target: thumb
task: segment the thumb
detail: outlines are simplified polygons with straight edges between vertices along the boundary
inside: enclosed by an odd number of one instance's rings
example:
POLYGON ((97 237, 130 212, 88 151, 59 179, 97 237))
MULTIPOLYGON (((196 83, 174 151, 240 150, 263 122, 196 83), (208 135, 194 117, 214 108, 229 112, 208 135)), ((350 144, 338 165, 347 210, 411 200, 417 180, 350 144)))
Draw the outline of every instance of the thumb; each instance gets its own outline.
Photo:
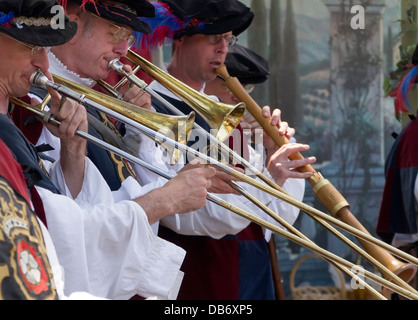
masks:
POLYGON ((215 176, 217 172, 215 168, 211 167, 207 167, 206 166, 205 171, 206 178, 211 178, 215 176))
MULTIPOLYGON (((50 112, 53 114, 57 114, 59 110, 59 107, 61 99, 61 95, 55 90, 49 87, 47 87, 47 90, 51 97, 51 105, 50 112)), ((53 81, 53 79, 52 75, 49 71, 45 71, 44 73, 47 77, 49 80, 53 81)))

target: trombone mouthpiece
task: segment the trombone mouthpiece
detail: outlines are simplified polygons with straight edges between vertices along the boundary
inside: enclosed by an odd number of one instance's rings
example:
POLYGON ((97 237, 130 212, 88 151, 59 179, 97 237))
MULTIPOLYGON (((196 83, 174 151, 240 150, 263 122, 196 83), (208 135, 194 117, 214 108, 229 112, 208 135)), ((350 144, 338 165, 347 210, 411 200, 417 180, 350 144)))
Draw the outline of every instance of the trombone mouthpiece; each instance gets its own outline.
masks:
POLYGON ((32 74, 30 78, 30 82, 32 85, 41 86, 45 86, 49 80, 39 69, 32 74))
POLYGON ((111 70, 113 70, 120 74, 123 74, 124 72, 123 68, 123 64, 116 58, 109 62, 108 67, 111 70))

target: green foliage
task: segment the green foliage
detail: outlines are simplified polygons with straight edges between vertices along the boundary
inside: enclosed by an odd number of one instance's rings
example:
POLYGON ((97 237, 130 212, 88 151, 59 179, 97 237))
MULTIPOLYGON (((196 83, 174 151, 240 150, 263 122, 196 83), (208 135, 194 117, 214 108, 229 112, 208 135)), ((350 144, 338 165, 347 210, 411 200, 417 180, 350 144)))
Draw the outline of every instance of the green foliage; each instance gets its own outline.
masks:
POLYGON ((395 91, 399 84, 405 76, 412 68, 412 57, 416 47, 416 44, 405 47, 401 45, 400 47, 399 45, 400 59, 396 64, 397 69, 391 72, 390 72, 389 76, 385 78, 384 85, 384 92, 386 96, 389 96, 395 91))

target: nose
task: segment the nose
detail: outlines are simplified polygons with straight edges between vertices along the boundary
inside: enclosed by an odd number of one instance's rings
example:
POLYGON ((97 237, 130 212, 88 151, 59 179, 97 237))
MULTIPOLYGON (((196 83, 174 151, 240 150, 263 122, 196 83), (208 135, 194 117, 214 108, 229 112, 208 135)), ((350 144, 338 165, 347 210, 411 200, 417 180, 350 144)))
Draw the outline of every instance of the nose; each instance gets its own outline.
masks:
POLYGON ((116 44, 115 43, 114 52, 121 56, 126 56, 130 47, 128 45, 128 41, 126 40, 127 41, 122 41, 116 44))
POLYGON ((226 55, 227 54, 229 50, 228 41, 224 38, 222 38, 218 43, 216 47, 217 51, 226 55))
POLYGON ((47 50, 46 48, 42 48, 39 53, 34 56, 32 61, 32 65, 33 65, 38 69, 44 70, 45 71, 49 69, 49 62, 47 54, 47 50))

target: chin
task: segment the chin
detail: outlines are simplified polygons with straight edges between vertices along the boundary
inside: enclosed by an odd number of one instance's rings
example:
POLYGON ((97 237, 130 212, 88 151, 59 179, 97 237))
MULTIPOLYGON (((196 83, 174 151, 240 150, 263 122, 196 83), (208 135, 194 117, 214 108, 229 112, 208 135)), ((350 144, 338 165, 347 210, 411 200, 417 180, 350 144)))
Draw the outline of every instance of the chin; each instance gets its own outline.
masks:
POLYGON ((215 80, 217 77, 217 75, 216 70, 212 70, 214 71, 208 75, 208 80, 207 78, 206 82, 210 82, 215 80))
POLYGON ((103 79, 101 80, 106 80, 108 77, 110 73, 110 72, 111 71, 108 70, 104 71, 99 74, 97 74, 97 78, 96 79, 92 79, 96 81, 103 79))
POLYGON ((17 85, 15 86, 16 90, 13 94, 14 97, 18 97, 18 98, 26 96, 29 92, 30 90, 30 86, 31 86, 29 81, 25 79, 24 83, 22 83, 19 85, 17 85))
POLYGON ((29 92, 29 88, 25 89, 21 88, 20 90, 16 91, 15 92, 11 94, 11 97, 21 98, 26 96, 29 92))

